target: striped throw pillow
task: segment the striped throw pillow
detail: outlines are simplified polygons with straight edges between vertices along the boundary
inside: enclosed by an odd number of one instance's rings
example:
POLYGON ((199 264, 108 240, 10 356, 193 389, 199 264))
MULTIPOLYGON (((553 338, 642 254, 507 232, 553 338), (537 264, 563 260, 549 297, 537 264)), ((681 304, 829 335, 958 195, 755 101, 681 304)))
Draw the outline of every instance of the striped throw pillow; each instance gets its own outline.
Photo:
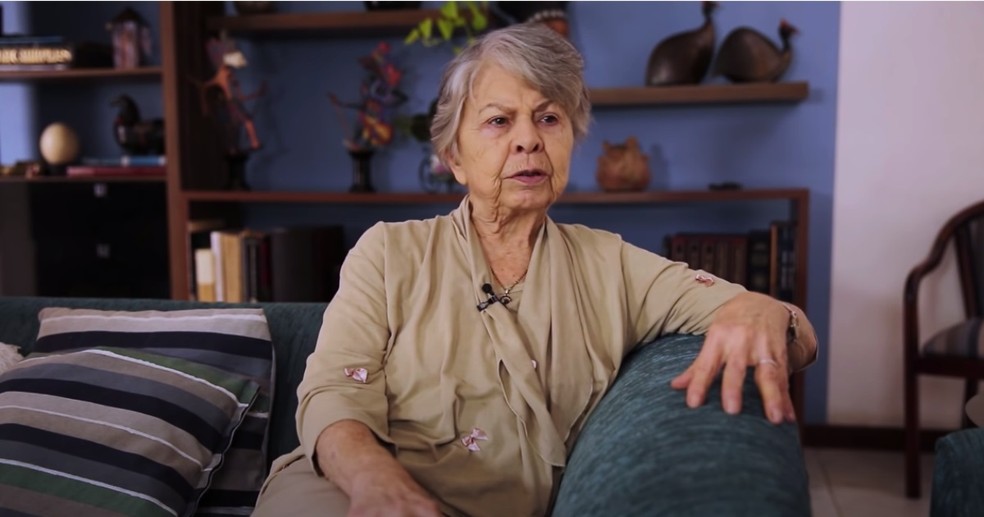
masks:
POLYGON ((249 379, 179 358, 119 348, 101 347, 71 353, 27 358, 0 376, 0 514, 59 516, 107 515, 188 516, 218 467, 232 437, 258 393, 258 385, 249 379))
POLYGON ((47 308, 40 311, 40 329, 32 355, 56 353, 101 346, 109 346, 140 350, 202 363, 236 375, 245 376, 259 384, 259 394, 236 434, 222 466, 201 499, 196 516, 217 516, 250 515, 267 473, 266 463, 270 410, 273 398, 274 374, 274 351, 265 314, 258 308, 232 308, 165 311, 105 311, 85 309, 47 308))

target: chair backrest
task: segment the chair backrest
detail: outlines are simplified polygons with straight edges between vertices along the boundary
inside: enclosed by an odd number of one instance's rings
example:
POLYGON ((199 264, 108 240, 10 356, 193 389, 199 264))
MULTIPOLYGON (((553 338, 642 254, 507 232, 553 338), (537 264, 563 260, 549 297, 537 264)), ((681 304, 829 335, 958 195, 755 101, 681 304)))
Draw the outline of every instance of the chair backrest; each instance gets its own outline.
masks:
POLYGON ((964 306, 968 318, 984 316, 984 200, 966 208, 951 218, 938 234, 934 248, 945 246, 952 239, 954 244, 964 306))
MULTIPOLYGON (((969 243, 968 248, 969 261, 966 268, 961 268, 960 272, 962 285, 971 286, 971 292, 965 292, 964 297, 973 299, 973 307, 968 307, 968 313, 978 317, 984 316, 984 209, 965 225, 965 239, 969 243)), ((961 240, 958 235, 957 243, 961 240)))

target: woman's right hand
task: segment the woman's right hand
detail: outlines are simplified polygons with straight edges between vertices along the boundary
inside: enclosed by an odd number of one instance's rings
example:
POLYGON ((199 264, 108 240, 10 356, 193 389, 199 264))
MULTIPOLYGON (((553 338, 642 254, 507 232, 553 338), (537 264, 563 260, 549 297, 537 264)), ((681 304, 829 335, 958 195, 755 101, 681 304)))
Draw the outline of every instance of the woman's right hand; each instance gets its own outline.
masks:
POLYGON ((386 517, 390 516, 411 517, 441 517, 438 503, 406 473, 381 474, 375 473, 368 473, 353 480, 348 517, 386 517))
POLYGON ((348 517, 382 517, 386 516, 415 517, 441 517, 438 503, 382 445, 366 425, 354 420, 343 420, 334 423, 323 430, 317 439, 316 448, 316 462, 325 476, 339 486, 349 497, 348 517))

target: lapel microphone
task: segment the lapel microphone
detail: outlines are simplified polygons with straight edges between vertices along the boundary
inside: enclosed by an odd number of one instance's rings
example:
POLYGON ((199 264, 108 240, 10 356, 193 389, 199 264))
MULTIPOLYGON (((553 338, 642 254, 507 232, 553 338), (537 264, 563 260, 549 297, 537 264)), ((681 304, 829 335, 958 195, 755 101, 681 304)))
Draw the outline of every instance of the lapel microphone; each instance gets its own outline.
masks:
POLYGON ((484 283, 481 288, 483 292, 490 296, 486 301, 482 302, 477 305, 477 310, 482 313, 487 307, 499 301, 499 300, 494 293, 493 286, 489 283, 484 283))

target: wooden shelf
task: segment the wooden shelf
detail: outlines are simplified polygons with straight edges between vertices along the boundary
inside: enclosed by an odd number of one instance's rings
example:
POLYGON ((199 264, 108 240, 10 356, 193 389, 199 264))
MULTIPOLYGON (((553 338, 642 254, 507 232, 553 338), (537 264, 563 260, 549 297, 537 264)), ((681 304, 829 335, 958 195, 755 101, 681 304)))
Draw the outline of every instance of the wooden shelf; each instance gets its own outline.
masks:
POLYGON ((38 176, 34 177, 16 176, 0 176, 0 183, 99 183, 122 182, 165 182, 166 177, 162 176, 134 175, 136 176, 38 176))
POLYGON ((378 36, 393 35, 404 36, 422 20, 438 16, 438 11, 423 9, 407 9, 400 10, 325 12, 291 13, 274 13, 270 14, 211 17, 206 22, 209 30, 218 31, 224 30, 233 33, 295 33, 316 32, 339 36, 378 36))
MULTIPOLYGON (((460 202, 464 194, 390 193, 357 194, 341 192, 230 191, 186 191, 182 194, 187 202, 271 203, 337 203, 360 204, 439 204, 460 202)), ((654 191, 617 193, 594 192, 574 192, 564 194, 558 202, 566 204, 628 204, 762 200, 804 200, 808 198, 808 189, 756 189, 712 191, 708 190, 654 191)))
POLYGON ((807 99, 809 92, 808 82, 788 82, 782 83, 715 84, 703 85, 662 87, 594 88, 588 92, 593 106, 602 107, 621 107, 684 104, 747 103, 778 102, 795 102, 807 99))
POLYGON ((161 67, 145 67, 136 69, 92 68, 86 68, 59 70, 17 71, 0 71, 0 81, 43 80, 67 80, 116 78, 123 79, 159 79, 161 75, 161 67))

